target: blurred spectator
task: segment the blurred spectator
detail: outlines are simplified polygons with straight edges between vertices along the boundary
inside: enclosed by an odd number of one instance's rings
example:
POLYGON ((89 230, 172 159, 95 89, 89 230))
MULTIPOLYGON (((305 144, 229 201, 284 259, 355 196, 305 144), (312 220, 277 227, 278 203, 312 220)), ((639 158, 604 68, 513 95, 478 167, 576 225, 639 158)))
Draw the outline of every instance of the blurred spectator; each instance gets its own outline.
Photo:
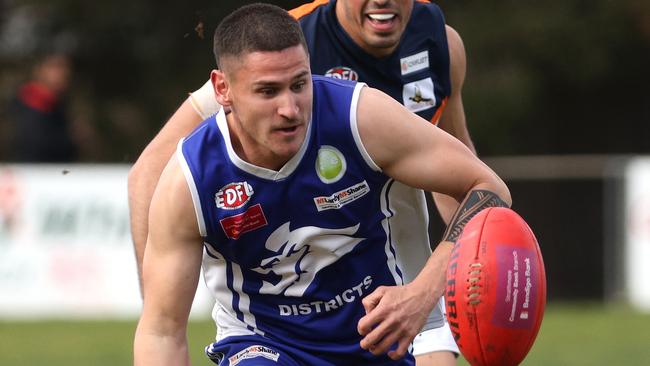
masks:
POLYGON ((8 111, 9 123, 9 148, 7 152, 9 161, 18 162, 69 162, 78 160, 78 144, 74 136, 67 113, 67 92, 71 75, 71 61, 67 55, 58 53, 45 55, 35 66, 32 71, 31 79, 19 87, 15 97, 11 100, 8 111))

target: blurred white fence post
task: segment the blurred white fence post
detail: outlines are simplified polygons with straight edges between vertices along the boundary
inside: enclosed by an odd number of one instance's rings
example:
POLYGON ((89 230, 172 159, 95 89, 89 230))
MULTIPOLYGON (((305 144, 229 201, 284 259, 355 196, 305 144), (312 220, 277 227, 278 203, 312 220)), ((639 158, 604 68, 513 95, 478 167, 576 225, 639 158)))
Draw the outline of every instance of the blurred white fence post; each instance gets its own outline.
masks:
POLYGON ((650 157, 632 159, 625 166, 625 179, 624 212, 623 216, 625 231, 624 276, 627 296, 631 304, 635 307, 650 312, 650 157))

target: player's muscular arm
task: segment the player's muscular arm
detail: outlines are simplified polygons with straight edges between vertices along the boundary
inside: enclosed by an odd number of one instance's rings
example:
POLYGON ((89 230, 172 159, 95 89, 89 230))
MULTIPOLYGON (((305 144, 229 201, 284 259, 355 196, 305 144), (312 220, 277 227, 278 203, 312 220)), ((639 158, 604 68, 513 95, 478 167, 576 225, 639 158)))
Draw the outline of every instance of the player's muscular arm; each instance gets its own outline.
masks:
MULTIPOLYGON (((507 204, 511 203, 509 191, 503 182, 464 145, 453 137, 412 113, 386 95, 374 89, 364 88, 361 92, 357 114, 357 124, 362 143, 373 161, 388 175, 411 186, 430 191, 440 192, 454 198, 457 203, 474 202, 472 192, 489 191, 507 204)), ((396 341, 400 346, 388 355, 393 358, 403 357, 411 341, 420 330, 427 316, 444 291, 445 271, 453 243, 444 240, 436 249, 423 269, 413 282, 405 286, 381 287, 363 300, 367 313, 358 323, 359 332, 365 336, 361 342, 361 346, 377 354, 385 353, 396 341)), ((465 216, 457 212, 454 227, 463 223, 465 216)), ((463 205, 461 211, 474 206, 463 205)), ((446 238, 452 238, 449 233, 446 238)))
MULTIPOLYGON (((189 132, 204 119, 199 113, 207 113, 214 110, 209 108, 211 88, 207 90, 205 85, 192 94, 179 108, 156 136, 144 150, 129 172, 128 181, 128 196, 130 212, 130 222, 141 289, 142 289, 142 263, 148 230, 148 221, 149 208, 154 189, 165 165, 174 151, 179 140, 189 132)), ((213 104, 218 105, 212 96, 213 104)))
MULTIPOLYGON (((447 40, 448 40, 450 61, 450 74, 452 86, 451 93, 445 109, 439 122, 438 126, 458 139, 462 142, 476 155, 476 152, 469 133, 467 126, 462 97, 462 90, 466 73, 466 55, 464 46, 460 36, 451 26, 446 26, 447 40)), ((457 202, 450 197, 437 193, 433 193, 434 200, 444 222, 448 225, 453 214, 458 207, 457 202)))
POLYGON ((186 336, 187 321, 198 280, 202 254, 202 243, 189 190, 178 163, 174 156, 163 172, 152 199, 150 214, 150 227, 143 264, 144 288, 144 303, 142 315, 139 322, 134 343, 134 364, 139 366, 144 365, 189 365, 186 336))
POLYGON ((462 202, 472 189, 484 188, 494 192, 505 200, 509 200, 508 190, 499 177, 486 165, 477 158, 467 147, 447 133, 432 125, 420 117, 407 111, 404 107, 379 90, 364 86, 360 93, 357 112, 357 125, 362 144, 376 165, 388 175, 408 185, 426 190, 440 192, 455 198, 457 202, 462 202))
POLYGON ((476 188, 472 188, 465 196, 463 201, 461 202, 445 232, 441 241, 425 266, 413 282, 423 285, 422 288, 427 288, 426 293, 433 294, 436 300, 444 295, 445 285, 445 274, 451 251, 467 223, 473 217, 485 208, 492 207, 510 207, 510 198, 506 191, 501 193, 509 202, 504 201, 499 195, 488 189, 476 188))

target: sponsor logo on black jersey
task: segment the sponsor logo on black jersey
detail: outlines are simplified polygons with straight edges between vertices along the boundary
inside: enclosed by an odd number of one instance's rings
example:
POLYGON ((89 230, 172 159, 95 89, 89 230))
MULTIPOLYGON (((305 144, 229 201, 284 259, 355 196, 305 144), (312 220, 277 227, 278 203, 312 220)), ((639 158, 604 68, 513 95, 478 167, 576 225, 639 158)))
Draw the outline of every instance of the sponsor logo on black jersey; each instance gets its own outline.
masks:
POLYGON ((423 51, 416 54, 406 57, 400 59, 401 75, 406 75, 418 71, 426 69, 429 67, 429 60, 428 51, 423 51))
POLYGON ((413 96, 409 97, 409 100, 413 101, 415 103, 423 103, 430 104, 431 106, 433 99, 431 98, 427 98, 422 96, 422 93, 420 89, 416 87, 415 91, 413 96))
POLYGON ((330 69, 326 72, 324 76, 329 77, 336 79, 348 80, 357 81, 358 79, 358 73, 352 69, 348 67, 342 66, 338 66, 330 69))
POLYGON ((403 87, 403 102, 405 107, 412 112, 416 113, 427 109, 434 108, 437 104, 434 92, 434 84, 432 78, 428 78, 405 84, 403 87))

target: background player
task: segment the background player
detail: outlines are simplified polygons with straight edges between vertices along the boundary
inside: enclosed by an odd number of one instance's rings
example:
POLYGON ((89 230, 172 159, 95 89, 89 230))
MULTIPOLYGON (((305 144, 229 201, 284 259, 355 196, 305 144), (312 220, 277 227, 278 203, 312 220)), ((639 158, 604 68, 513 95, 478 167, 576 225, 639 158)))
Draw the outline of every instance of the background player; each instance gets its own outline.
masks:
MULTIPOLYGON (((152 202, 149 235, 144 265, 144 309, 136 337, 136 364, 183 364, 187 361, 185 328, 202 258, 202 242, 206 243, 204 266, 207 284, 216 295, 233 292, 232 301, 222 301, 232 319, 230 326, 245 332, 225 337, 213 347, 214 354, 246 360, 240 352, 259 352, 261 342, 266 354, 296 357, 301 364, 325 364, 310 357, 315 353, 331 366, 351 357, 375 364, 391 364, 381 356, 395 343, 399 347, 387 353, 393 359, 400 359, 444 290, 444 273, 452 243, 470 216, 491 205, 508 205, 510 195, 502 181, 459 142, 413 114, 381 92, 358 85, 315 79, 312 90, 306 46, 280 33, 289 27, 274 20, 268 5, 254 19, 240 18, 240 28, 230 29, 230 33, 240 35, 245 23, 258 25, 254 39, 263 41, 239 48, 225 30, 217 33, 217 59, 222 69, 211 74, 218 102, 230 109, 207 121, 179 146, 179 155, 171 160, 161 178, 152 202), (392 189, 392 178, 422 189, 445 193, 462 203, 441 243, 418 276, 403 287, 396 269, 389 276, 392 217, 385 192, 392 189), (280 266, 275 274, 287 287, 275 293, 276 284, 259 286, 259 278, 251 271, 262 273, 275 265, 277 257, 266 263, 263 243, 280 243, 281 252, 294 232, 309 229, 308 239, 295 242, 312 245, 308 253, 317 253, 339 239, 314 226, 289 225, 291 221, 308 223, 356 223, 354 231, 364 228, 361 237, 343 231, 340 245, 353 246, 333 260, 328 255, 302 262, 306 267, 280 266), (291 316, 280 319, 268 306, 297 297, 310 304, 324 294, 338 293, 354 276, 327 281, 326 272, 336 276, 344 267, 350 273, 369 272, 363 302, 351 298, 346 306, 318 312, 306 324, 317 343, 303 343, 305 320, 291 316), (284 194, 261 194, 245 208, 243 222, 234 220, 235 230, 220 216, 238 211, 219 210, 213 199, 231 178, 246 188, 247 198, 229 209, 240 208, 251 200, 254 190, 244 178, 268 188, 259 192, 269 192, 285 183, 284 194), (343 179, 354 181, 364 179, 358 195, 328 216, 310 206, 311 196, 343 179), (333 180, 320 178, 323 184, 314 189, 314 168, 319 175, 319 153, 325 148, 340 152, 338 158, 347 161, 333 180), (307 194, 304 204, 292 205, 292 209, 261 216, 247 216, 250 208, 277 207, 296 198, 297 193, 307 194), (293 293, 285 290, 297 282, 295 277, 285 281, 284 272, 296 270, 299 282, 307 276, 312 281, 293 293), (357 329, 362 336, 360 346, 380 358, 371 358, 362 351, 354 351, 357 342, 346 343, 357 329), (285 332, 296 343, 289 345, 270 335, 285 332), (314 329, 322 319, 331 326, 325 329, 314 329), (349 324, 365 313, 354 330, 349 324), (314 267, 314 263, 327 259, 325 265, 314 267), (319 109, 312 111, 312 96, 319 109), (285 221, 290 232, 281 231, 285 221)), ((312 199, 318 208, 322 201, 312 199)))
MULTIPOLYGON (((299 20, 306 36, 311 57, 310 61, 313 72, 335 78, 359 80, 384 91, 403 104, 411 111, 438 125, 462 141, 473 151, 473 147, 467 131, 461 96, 461 90, 465 75, 465 53, 461 38, 451 27, 445 25, 443 14, 435 4, 419 1, 368 1, 346 0, 342 1, 315 1, 290 11, 299 20)), ((215 100, 212 84, 208 82, 184 103, 159 134, 145 150, 132 170, 129 179, 132 229, 139 269, 147 233, 146 221, 150 198, 161 170, 179 138, 187 133, 203 119, 215 113, 219 107, 215 100)), ((428 330, 416 338, 415 349, 419 366, 431 366, 454 365, 455 357, 449 351, 459 353, 447 327, 437 328, 442 317, 434 314, 424 328, 428 330)), ((415 192, 404 187, 396 187, 395 191, 401 191, 394 200, 400 205, 394 220, 411 222, 416 227, 428 223, 422 192, 415 192)), ((427 242, 417 246, 399 247, 398 257, 405 268, 407 281, 414 278, 430 251, 427 242)), ((446 224, 457 205, 455 200, 436 194, 436 201, 446 224)), ((417 243, 413 228, 407 228, 400 234, 403 243, 417 243)))

